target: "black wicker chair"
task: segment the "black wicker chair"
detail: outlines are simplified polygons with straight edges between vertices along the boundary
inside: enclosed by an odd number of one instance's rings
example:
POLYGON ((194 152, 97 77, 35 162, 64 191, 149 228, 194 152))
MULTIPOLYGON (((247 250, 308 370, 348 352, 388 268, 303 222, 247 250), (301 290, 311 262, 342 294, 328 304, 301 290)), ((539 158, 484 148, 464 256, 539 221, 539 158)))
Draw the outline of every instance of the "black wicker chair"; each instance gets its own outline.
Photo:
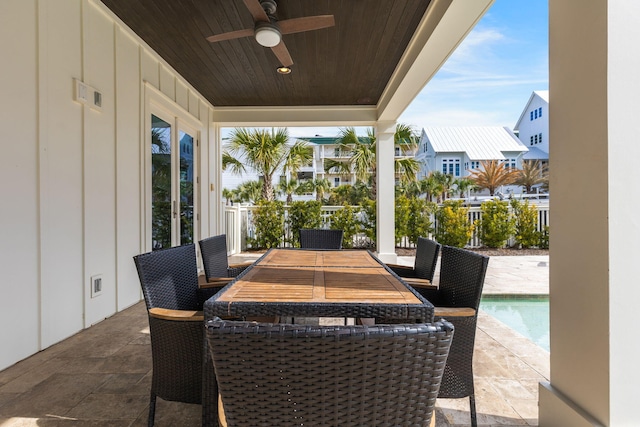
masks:
POLYGON ((292 425, 358 427, 413 425, 427 426, 432 418, 436 399, 453 332, 452 326, 448 323, 359 326, 314 326, 223 321, 216 319, 207 322, 207 336, 218 383, 226 420, 229 427, 284 426, 292 425))
POLYGON ((404 279, 407 283, 416 288, 425 286, 428 288, 432 287, 431 282, 433 278, 439 254, 441 249, 441 245, 435 241, 422 237, 418 237, 414 267, 404 266, 396 264, 387 264, 396 274, 404 279))
POLYGON ((300 247, 304 249, 342 249, 343 230, 322 229, 299 229, 300 239, 300 247))
POLYGON ((205 274, 207 281, 210 282, 218 280, 229 281, 238 275, 253 263, 249 263, 229 265, 227 253, 226 234, 206 238, 199 241, 199 245, 202 257, 205 274))
POLYGON ((443 245, 442 250, 439 282, 437 290, 416 287, 417 291, 434 304, 435 308, 434 314, 435 318, 444 318, 453 324, 455 328, 455 337, 452 343, 438 398, 458 398, 469 397, 470 403, 470 411, 472 426, 477 426, 473 371, 473 356, 478 309, 480 302, 489 257, 463 249, 443 245))
POLYGON ((227 251, 226 234, 210 237, 199 241, 200 250, 202 257, 205 275, 204 280, 200 280, 200 285, 202 302, 212 296, 216 293, 253 263, 249 263, 229 265, 227 251))
POLYGON ((135 256, 134 259, 148 311, 153 365, 148 425, 154 426, 156 396, 166 400, 197 404, 201 404, 204 333, 204 318, 198 292, 198 278, 195 245, 191 244, 147 253, 135 256))

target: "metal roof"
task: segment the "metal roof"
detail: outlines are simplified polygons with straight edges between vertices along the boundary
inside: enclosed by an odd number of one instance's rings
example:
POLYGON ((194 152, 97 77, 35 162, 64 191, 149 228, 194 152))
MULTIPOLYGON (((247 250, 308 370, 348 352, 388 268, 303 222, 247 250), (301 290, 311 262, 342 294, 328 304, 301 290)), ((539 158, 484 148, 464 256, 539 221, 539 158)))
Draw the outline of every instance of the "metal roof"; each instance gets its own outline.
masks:
POLYGON ((548 160, 550 155, 537 147, 530 147, 528 152, 523 155, 523 160, 548 160))
POLYGON ((505 127, 431 127, 423 129, 426 135, 436 153, 458 152, 462 152, 466 153, 470 160, 500 160, 505 158, 503 152, 527 152, 528 150, 509 128, 505 127))

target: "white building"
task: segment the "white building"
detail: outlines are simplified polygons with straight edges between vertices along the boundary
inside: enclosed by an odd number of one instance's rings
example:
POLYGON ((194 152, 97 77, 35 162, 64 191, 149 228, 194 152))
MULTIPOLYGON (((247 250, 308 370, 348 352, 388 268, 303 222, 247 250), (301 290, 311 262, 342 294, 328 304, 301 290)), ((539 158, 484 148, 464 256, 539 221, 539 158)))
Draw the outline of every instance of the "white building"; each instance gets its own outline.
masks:
MULTIPOLYGON (((290 145, 299 140, 307 141, 314 151, 312 165, 301 167, 295 178, 297 181, 321 179, 327 179, 333 188, 343 185, 353 185, 356 181, 355 172, 345 173, 334 168, 326 169, 325 161, 330 160, 347 162, 352 154, 343 149, 338 142, 339 137, 314 136, 316 137, 290 137, 290 145)), ((260 175, 249 167, 246 171, 241 175, 235 174, 230 171, 224 171, 222 175, 223 188, 231 190, 245 182, 258 180, 260 175)), ((413 157, 416 153, 416 148, 408 144, 399 143, 394 148, 394 158, 413 157)), ((315 200, 315 193, 302 195, 293 195, 293 200, 315 200)), ((274 176, 274 185, 291 178, 279 173, 274 176)), ((283 200, 287 197, 280 194, 279 199, 283 200)), ((396 182, 399 180, 399 176, 395 176, 396 182)))
POLYGON ((542 91, 534 91, 531 95, 523 111, 514 128, 514 132, 518 133, 518 137, 529 150, 523 157, 523 160, 538 160, 544 165, 548 164, 549 158, 549 90, 542 91))
POLYGON ((515 169, 521 167, 523 157, 529 150, 516 136, 511 130, 505 127, 431 127, 423 128, 416 157, 421 163, 421 169, 418 176, 419 179, 428 176, 431 172, 438 171, 458 178, 469 176, 472 169, 480 169, 482 161, 498 160, 506 163, 507 167, 515 169))

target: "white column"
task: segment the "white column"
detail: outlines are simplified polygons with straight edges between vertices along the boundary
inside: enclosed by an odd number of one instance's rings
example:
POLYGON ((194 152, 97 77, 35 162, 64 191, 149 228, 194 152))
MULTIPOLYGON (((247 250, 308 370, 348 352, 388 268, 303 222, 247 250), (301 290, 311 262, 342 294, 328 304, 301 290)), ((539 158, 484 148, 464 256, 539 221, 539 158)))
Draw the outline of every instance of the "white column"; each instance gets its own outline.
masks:
POLYGON ((565 0, 549 3, 550 29, 550 149, 551 197, 550 264, 551 380, 540 387, 539 426, 638 426, 637 388, 640 381, 640 335, 637 331, 636 301, 640 300, 637 265, 640 254, 640 228, 638 195, 640 147, 635 138, 640 134, 638 114, 640 52, 630 47, 640 41, 640 3, 635 0, 565 0))
POLYGON ((394 145, 395 121, 378 121, 376 124, 376 134, 377 192, 377 249, 378 257, 384 262, 394 263, 398 260, 395 251, 395 215, 394 208, 395 194, 394 145))

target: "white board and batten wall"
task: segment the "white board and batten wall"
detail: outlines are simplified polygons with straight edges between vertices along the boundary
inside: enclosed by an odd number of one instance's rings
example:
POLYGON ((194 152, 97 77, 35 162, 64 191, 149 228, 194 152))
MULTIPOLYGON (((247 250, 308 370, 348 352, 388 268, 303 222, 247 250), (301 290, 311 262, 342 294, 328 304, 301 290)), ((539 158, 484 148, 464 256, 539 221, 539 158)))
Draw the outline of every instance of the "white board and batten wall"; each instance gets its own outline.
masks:
POLYGON ((205 236, 219 228, 221 206, 210 186, 219 188, 219 174, 208 166, 219 164, 218 129, 212 123, 214 108, 98 0, 3 0, 0 4, 0 52, 2 56, 0 79, 0 120, 3 129, 0 182, 3 206, 0 210, 0 260, 0 370, 5 368, 141 300, 140 287, 132 257, 151 248, 145 211, 150 199, 145 178, 149 133, 145 126, 153 103, 197 126, 201 142, 198 160, 201 183, 198 194, 201 220, 198 225, 199 235, 205 236), (74 78, 102 93, 102 106, 98 110, 74 99, 74 78), (91 278, 94 274, 102 276, 102 293, 91 298, 91 278))

